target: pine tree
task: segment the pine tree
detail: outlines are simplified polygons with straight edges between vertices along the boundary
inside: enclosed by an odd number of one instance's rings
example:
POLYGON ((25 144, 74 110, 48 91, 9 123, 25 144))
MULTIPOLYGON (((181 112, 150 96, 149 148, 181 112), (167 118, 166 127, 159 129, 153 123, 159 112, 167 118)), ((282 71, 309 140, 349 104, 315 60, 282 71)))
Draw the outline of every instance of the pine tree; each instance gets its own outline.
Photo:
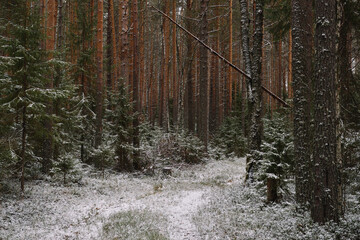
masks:
MULTIPOLYGON (((163 22, 164 36, 163 34, 164 48, 164 55, 163 72, 163 76, 161 86, 161 111, 160 109, 161 114, 160 118, 161 118, 160 126, 161 126, 167 131, 169 127, 169 88, 170 76, 169 71, 170 57, 170 23, 168 19, 164 17, 163 22)), ((165 1, 164 6, 164 10, 165 14, 169 14, 170 10, 170 1, 165 1)))
MULTIPOLYGON (((1 58, 0 87, 0 95, 5 96, 1 101, 1 108, 6 111, 4 117, 8 118, 12 117, 15 121, 9 122, 13 127, 13 131, 21 134, 16 134, 18 141, 11 147, 18 158, 18 162, 17 166, 20 171, 21 189, 24 191, 25 176, 27 167, 38 161, 41 149, 43 137, 47 130, 42 124, 43 121, 48 121, 55 122, 56 118, 52 115, 48 115, 47 107, 50 102, 55 102, 62 98, 68 98, 72 92, 70 88, 52 88, 49 83, 52 80, 48 78, 49 74, 55 74, 54 70, 56 66, 65 66, 61 62, 54 59, 48 60, 49 56, 44 49, 39 48, 39 43, 44 40, 43 30, 41 27, 41 21, 37 8, 31 8, 31 2, 23 0, 16 0, 4 7, 2 12, 8 21, 2 23, 3 28, 1 31, 1 51, 6 57, 1 58)), ((59 135, 59 131, 56 130, 57 124, 54 127, 52 139, 59 135)))
POLYGON ((139 127, 140 123, 140 116, 141 106, 139 90, 139 70, 138 41, 138 0, 134 0, 131 7, 132 11, 131 16, 133 26, 132 31, 132 37, 131 44, 133 57, 132 55, 132 66, 133 70, 132 75, 132 80, 131 78, 133 88, 132 91, 133 109, 136 115, 133 119, 133 133, 132 137, 134 150, 133 153, 133 165, 135 170, 141 170, 142 167, 140 162, 138 149, 140 145, 139 127))
POLYGON ((73 22, 69 22, 69 31, 67 31, 65 36, 68 41, 69 48, 67 48, 69 55, 73 55, 72 65, 71 66, 70 77, 75 84, 77 82, 79 98, 82 106, 81 119, 82 117, 81 126, 83 130, 78 132, 78 139, 77 143, 80 144, 80 158, 82 162, 89 162, 92 148, 94 144, 95 132, 95 123, 94 114, 96 107, 95 100, 97 96, 96 85, 96 65, 94 43, 95 32, 94 29, 96 21, 94 19, 93 15, 94 8, 89 8, 89 3, 91 7, 92 0, 83 0, 76 2, 72 2, 76 7, 73 11, 73 15, 76 15, 76 22, 73 18, 73 22), (72 51, 77 48, 76 52, 72 51))
POLYGON ((279 113, 275 113, 269 118, 264 118, 264 137, 261 150, 261 161, 259 174, 261 179, 266 181, 267 189, 267 202, 273 202, 279 200, 278 190, 280 187, 285 188, 285 181, 286 175, 292 175, 293 165, 293 138, 290 123, 286 117, 279 114, 279 113))
POLYGON ((245 65, 245 71, 251 78, 250 80, 248 77, 246 86, 247 88, 248 104, 248 120, 250 123, 249 142, 248 146, 253 156, 248 161, 247 171, 249 178, 254 171, 254 167, 256 164, 256 151, 260 150, 262 131, 262 125, 261 121, 262 113, 262 94, 261 83, 262 61, 263 28, 263 14, 264 0, 254 1, 255 16, 254 14, 254 32, 252 40, 250 38, 250 33, 249 14, 248 5, 246 0, 240 0, 241 13, 242 33, 243 56, 245 65), (253 51, 250 51, 250 40, 251 40, 253 48, 253 51))
MULTIPOLYGON (((49 60, 53 58, 55 49, 56 29, 56 25, 57 11, 56 7, 55 0, 51 0, 47 2, 45 10, 45 15, 41 17, 43 17, 46 23, 43 27, 45 31, 46 35, 45 44, 45 50, 47 51, 49 60)), ((43 143, 41 147, 42 149, 42 171, 48 174, 53 164, 54 145, 52 133, 53 129, 53 122, 49 119, 44 119, 43 124, 45 129, 43 139, 43 143)), ((51 89, 55 86, 53 81, 54 75, 49 75, 48 78, 50 79, 47 86, 51 89)), ((53 102, 48 102, 48 115, 52 115, 54 111, 53 106, 53 102)))
POLYGON ((293 73, 292 77, 293 81, 294 97, 294 155, 296 166, 296 200, 303 205, 311 200, 311 159, 311 137, 310 133, 311 115, 311 85, 313 52, 308 49, 313 49, 313 38, 312 29, 313 15, 312 0, 292 0, 292 17, 293 61, 293 73))
MULTIPOLYGON (((200 118, 198 127, 199 137, 203 142, 207 149, 209 134, 209 98, 208 91, 209 87, 208 70, 208 50, 204 47, 200 46, 200 72, 199 76, 200 86, 200 105, 199 114, 198 118, 200 118)), ((200 2, 201 10, 200 33, 200 37, 201 41, 207 44, 208 40, 208 28, 207 11, 209 0, 203 0, 200 2)))
POLYGON ((331 220, 338 222, 340 217, 339 215, 341 206, 338 198, 339 180, 339 167, 337 162, 336 147, 336 101, 335 96, 336 88, 335 83, 336 45, 336 0, 318 0, 315 4, 315 20, 316 24, 315 35, 315 51, 316 55, 315 59, 314 82, 315 103, 314 116, 314 174, 314 178, 313 201, 311 207, 311 213, 312 219, 316 222, 323 223, 331 220))
POLYGON ((95 140, 95 148, 100 146, 102 137, 102 131, 103 125, 102 127, 103 105, 103 90, 104 92, 103 85, 103 16, 103 0, 98 0, 97 11, 97 23, 96 46, 97 69, 96 94, 96 111, 95 109, 96 115, 96 120, 95 127, 96 125, 95 140))
MULTIPOLYGON (((184 114, 185 126, 189 131, 194 132, 195 130, 195 118, 194 95, 194 78, 193 74, 194 54, 194 47, 193 40, 190 36, 186 36, 186 63, 187 61, 186 68, 185 93, 184 114)), ((187 17, 185 21, 186 28, 190 31, 193 29, 193 23, 191 19, 193 15, 193 1, 189 0, 187 2, 185 13, 187 17)))
MULTIPOLYGON (((340 115, 345 124, 352 127, 356 126, 360 119, 360 115, 357 111, 360 106, 359 88, 358 71, 355 75, 352 70, 355 66, 351 64, 355 62, 356 57, 353 51, 356 46, 356 40, 359 36, 360 16, 356 13, 360 10, 360 5, 358 1, 340 0, 338 8, 342 9, 339 14, 341 13, 339 25, 340 26, 339 33, 338 59, 339 63, 338 75, 338 79, 340 87, 340 101, 341 111, 340 115)), ((358 70, 358 67, 354 68, 358 70)))
POLYGON ((118 68, 117 59, 117 55, 115 27, 114 2, 114 0, 109 0, 108 5, 108 16, 109 16, 107 20, 107 66, 107 87, 108 91, 115 91, 117 82, 117 66, 118 68))
MULTIPOLYGON (((176 52, 177 44, 177 34, 176 27, 177 26, 173 25, 172 32, 172 78, 173 98, 173 110, 172 117, 174 125, 177 125, 178 121, 179 103, 179 86, 177 74, 177 55, 176 57, 177 51, 176 52)), ((172 0, 172 16, 173 20, 176 20, 176 12, 177 8, 176 4, 176 0, 172 0)))
MULTIPOLYGON (((231 62, 233 62, 233 1, 231 0, 229 2, 229 59, 227 59, 231 62)), ((233 85, 233 80, 232 71, 232 67, 229 66, 228 72, 227 87, 227 92, 228 96, 227 97, 227 102, 226 113, 229 115, 232 109, 232 101, 233 95, 232 97, 233 91, 232 89, 233 85)))
POLYGON ((130 172, 134 170, 133 162, 131 156, 133 148, 131 142, 132 129, 131 126, 133 116, 131 115, 132 107, 129 101, 128 95, 124 85, 120 85, 118 92, 112 95, 113 100, 110 102, 114 103, 112 110, 108 110, 108 121, 110 122, 111 126, 110 130, 111 134, 115 136, 114 146, 115 150, 115 169, 119 171, 125 171, 130 172))

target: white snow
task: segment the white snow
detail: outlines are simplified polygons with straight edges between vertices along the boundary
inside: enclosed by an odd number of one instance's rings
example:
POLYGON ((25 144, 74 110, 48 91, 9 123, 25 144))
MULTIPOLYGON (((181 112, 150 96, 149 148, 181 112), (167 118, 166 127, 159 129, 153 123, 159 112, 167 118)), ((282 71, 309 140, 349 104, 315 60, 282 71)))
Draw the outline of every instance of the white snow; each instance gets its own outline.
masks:
MULTIPOLYGON (((206 164, 189 166, 181 170, 175 169, 171 177, 136 177, 126 174, 107 173, 105 179, 102 179, 101 174, 87 174, 81 179, 82 184, 72 184, 68 186, 64 186, 58 182, 44 181, 27 182, 25 195, 23 199, 17 195, 12 196, 0 197, 0 239, 24 239, 28 240, 35 239, 103 239, 103 227, 105 223, 109 222, 112 216, 127 211, 145 211, 156 216, 161 216, 165 221, 156 225, 162 235, 174 240, 187 239, 202 239, 196 225, 193 220, 199 209, 208 204, 210 195, 234 183, 238 183, 244 180, 245 166, 245 159, 239 158, 233 160, 211 161, 206 164)), ((118 239, 122 239, 120 235, 118 239)))

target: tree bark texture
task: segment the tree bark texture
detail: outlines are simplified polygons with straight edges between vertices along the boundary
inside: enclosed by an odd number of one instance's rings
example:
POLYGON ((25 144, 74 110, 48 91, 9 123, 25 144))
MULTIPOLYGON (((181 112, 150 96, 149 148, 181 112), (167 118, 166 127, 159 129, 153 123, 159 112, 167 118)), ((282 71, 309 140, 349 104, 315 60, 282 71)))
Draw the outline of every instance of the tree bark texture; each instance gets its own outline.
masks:
POLYGON ((103 125, 102 127, 103 104, 103 0, 98 0, 97 23, 96 46, 97 68, 96 94, 96 122, 95 131, 96 129, 95 136, 95 147, 97 148, 101 144, 102 138, 102 131, 103 125))
MULTIPOLYGON (((175 125, 176 125, 178 121, 179 98, 179 85, 177 75, 177 60, 176 62, 177 56, 176 58, 177 50, 176 52, 177 46, 177 41, 176 37, 177 29, 175 25, 173 25, 172 32, 172 78, 173 98, 173 114, 172 112, 174 126, 175 125)), ((176 0, 172 0, 172 17, 176 22, 176 0)))
POLYGON ((293 0, 292 3, 292 64, 292 73, 294 100, 294 157, 296 176, 296 199, 301 205, 311 201, 311 186, 312 186, 310 173, 311 155, 311 148, 310 125, 311 117, 310 113, 311 99, 312 60, 313 52, 313 25, 312 0, 293 0))
POLYGON ((139 68, 138 43, 138 0, 132 0, 132 26, 133 24, 132 33, 132 48, 133 58, 132 56, 133 64, 132 84, 133 88, 132 90, 133 94, 133 106, 136 116, 134 116, 133 125, 134 133, 133 131, 134 161, 134 170, 141 170, 142 167, 140 162, 138 149, 140 144, 139 133, 139 117, 141 106, 140 98, 139 93, 139 68))
POLYGON ((129 73, 128 74, 129 68, 128 56, 129 54, 129 40, 128 36, 129 24, 128 22, 129 14, 128 0, 123 0, 120 2, 121 6, 121 12, 120 16, 121 16, 120 23, 121 21, 120 28, 120 53, 119 62, 121 66, 120 75, 120 77, 122 77, 123 82, 125 86, 129 86, 127 81, 129 73))
POLYGON ((338 52, 339 56, 339 71, 340 93, 340 104, 344 110, 341 113, 343 120, 348 121, 351 117, 351 108, 349 108, 353 102, 351 88, 351 83, 353 80, 353 75, 351 71, 352 55, 351 57, 352 45, 352 32, 351 23, 349 17, 346 13, 353 10, 349 8, 348 3, 345 3, 349 0, 339 0, 341 7, 339 7, 345 10, 342 14, 340 21, 340 31, 338 52))
POLYGON ((146 57, 145 50, 145 27, 146 1, 144 0, 140 0, 138 4, 139 28, 139 37, 138 42, 139 48, 138 46, 139 52, 139 94, 140 108, 140 112, 143 112, 142 111, 145 106, 146 98, 146 93, 145 95, 146 90, 145 77, 145 55, 146 57))
MULTIPOLYGON (((192 39, 189 35, 186 38, 186 45, 187 49, 186 56, 186 60, 187 64, 186 69, 187 73, 186 74, 185 93, 184 114, 185 126, 189 131, 194 132, 195 130, 195 117, 194 94, 194 77, 193 73, 194 55, 194 48, 193 50, 194 44, 192 39)), ((187 4, 185 12, 187 19, 185 19, 185 25, 190 31, 193 27, 193 23, 191 19, 192 15, 192 0, 187 0, 187 4)))
MULTIPOLYGON (((165 131, 168 131, 169 127, 169 93, 169 81, 170 76, 169 72, 170 52, 170 24, 168 19, 164 17, 163 19, 164 39, 164 57, 163 72, 164 76, 163 79, 163 83, 161 84, 162 92, 163 92, 161 101, 161 105, 162 111, 161 109, 162 117, 161 126, 163 127, 165 131)), ((169 15, 170 7, 170 1, 165 1, 164 5, 165 9, 165 14, 169 15)))
MULTIPOLYGON (((57 15, 56 2, 55 0, 46 1, 45 10, 46 8, 46 15, 43 16, 45 20, 46 24, 46 40, 45 49, 48 53, 48 59, 52 59, 54 55, 55 46, 56 28, 56 19, 57 15)), ((42 163, 42 171, 45 173, 49 173, 53 163, 53 152, 54 144, 52 135, 53 129, 53 124, 51 118, 45 119, 43 123, 46 130, 43 136, 42 163)), ((49 80, 47 86, 50 90, 54 87, 53 83, 54 75, 48 75, 49 80)), ((47 111, 50 116, 52 115, 54 110, 53 107, 53 102, 51 101, 48 106, 48 110, 47 111)))
POLYGON ((113 91, 115 91, 116 87, 117 75, 117 54, 116 41, 115 26, 114 5, 114 0, 109 0, 108 4, 107 35, 107 49, 108 71, 107 75, 108 73, 107 79, 108 77, 107 86, 108 90, 113 91))
POLYGON ((313 201, 311 209, 311 216, 315 222, 323 223, 332 220, 338 223, 339 219, 339 210, 338 193, 339 181, 338 166, 336 156, 336 100, 335 96, 336 88, 336 76, 335 76, 336 62, 336 0, 318 0, 315 4, 315 21, 316 25, 315 34, 315 49, 316 53, 315 62, 315 73, 314 82, 315 101, 314 118, 315 127, 314 132, 315 136, 314 141, 314 188, 313 201))
POLYGON ((292 31, 290 27, 289 34, 289 46, 288 63, 288 83, 287 81, 288 89, 288 98, 292 99, 293 98, 293 94, 292 77, 292 68, 293 70, 292 61, 292 47, 293 43, 292 38, 292 31))
POLYGON ((249 146, 251 150, 260 150, 261 141, 262 135, 262 123, 261 119, 262 115, 262 91, 261 86, 262 58, 263 36, 263 7, 264 0, 255 1, 256 6, 255 19, 255 28, 253 44, 253 54, 252 77, 252 88, 253 102, 249 103, 253 105, 253 109, 251 113, 250 142, 249 146))
POLYGON ((262 59, 263 31, 263 8, 264 1, 260 0, 254 2, 255 7, 254 26, 254 33, 252 41, 253 51, 250 51, 250 36, 249 34, 250 30, 248 6, 246 0, 240 0, 242 31, 242 36, 243 54, 246 73, 252 78, 247 78, 248 112, 248 121, 250 122, 249 141, 248 146, 252 155, 247 159, 247 178, 251 177, 251 176, 254 171, 254 167, 256 164, 256 152, 260 149, 262 134, 262 123, 261 119, 262 115, 262 87, 261 85, 262 59))
MULTIPOLYGON (((231 0, 229 0, 229 61, 233 63, 233 28, 232 24, 233 20, 233 1, 231 0)), ((226 102, 227 102, 226 111, 227 114, 230 114, 232 107, 232 101, 233 95, 232 97, 233 88, 232 90, 233 84, 232 67, 230 66, 228 66, 228 87, 227 85, 228 98, 226 102)))
MULTIPOLYGON (((209 127, 209 90, 208 67, 208 50, 204 47, 200 45, 200 69, 199 73, 200 89, 200 99, 199 114, 198 116, 200 119, 198 128, 199 132, 199 136, 205 145, 206 148, 208 143, 209 127)), ((200 32, 200 38, 206 45, 208 41, 208 30, 207 11, 209 0, 201 0, 200 5, 201 9, 200 32)))

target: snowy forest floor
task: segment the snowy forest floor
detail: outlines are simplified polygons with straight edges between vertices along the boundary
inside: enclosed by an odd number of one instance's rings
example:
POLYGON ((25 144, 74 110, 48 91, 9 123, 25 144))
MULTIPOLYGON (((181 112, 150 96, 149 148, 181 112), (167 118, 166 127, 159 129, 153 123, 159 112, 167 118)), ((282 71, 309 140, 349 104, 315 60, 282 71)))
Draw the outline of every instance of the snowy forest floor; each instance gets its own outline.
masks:
POLYGON ((208 239, 205 232, 201 232, 195 221, 200 209, 202 209, 210 203, 210 197, 230 186, 244 181, 245 169, 245 158, 236 158, 220 161, 212 161, 198 165, 187 165, 179 169, 174 169, 171 176, 136 176, 129 174, 106 173, 104 178, 90 167, 79 183, 73 183, 65 186, 59 182, 45 181, 34 181, 27 183, 24 199, 17 194, 1 198, 0 239, 123 239, 208 239))
MULTIPOLYGON (((223 240, 228 239, 245 240, 311 240, 316 239, 333 240, 360 240, 360 189, 357 180, 348 186, 346 214, 339 224, 330 223, 320 226, 312 222, 309 212, 299 209, 294 200, 294 185, 291 181, 280 190, 281 202, 272 204, 266 203, 266 187, 262 184, 246 186, 244 182, 245 172, 245 158, 226 158, 222 160, 210 160, 198 165, 181 165, 174 167, 171 176, 165 176, 160 173, 153 176, 146 176, 142 174, 122 174, 106 171, 104 178, 102 173, 87 165, 82 165, 80 178, 65 185, 61 183, 61 179, 54 179, 27 181, 24 197, 20 195, 18 183, 7 183, 8 193, 0 197, 0 240, 10 239, 23 240, 97 239, 152 240, 223 240)), ((358 177, 357 171, 352 172, 358 177)))

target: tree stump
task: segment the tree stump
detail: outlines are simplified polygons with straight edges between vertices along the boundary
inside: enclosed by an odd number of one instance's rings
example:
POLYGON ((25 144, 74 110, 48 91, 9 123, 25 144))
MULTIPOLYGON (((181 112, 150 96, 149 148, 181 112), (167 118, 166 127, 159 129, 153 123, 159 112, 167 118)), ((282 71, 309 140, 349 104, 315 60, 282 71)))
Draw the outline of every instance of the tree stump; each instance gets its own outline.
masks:
POLYGON ((164 167, 162 170, 162 172, 164 175, 171 176, 172 174, 172 168, 168 167, 164 167))

